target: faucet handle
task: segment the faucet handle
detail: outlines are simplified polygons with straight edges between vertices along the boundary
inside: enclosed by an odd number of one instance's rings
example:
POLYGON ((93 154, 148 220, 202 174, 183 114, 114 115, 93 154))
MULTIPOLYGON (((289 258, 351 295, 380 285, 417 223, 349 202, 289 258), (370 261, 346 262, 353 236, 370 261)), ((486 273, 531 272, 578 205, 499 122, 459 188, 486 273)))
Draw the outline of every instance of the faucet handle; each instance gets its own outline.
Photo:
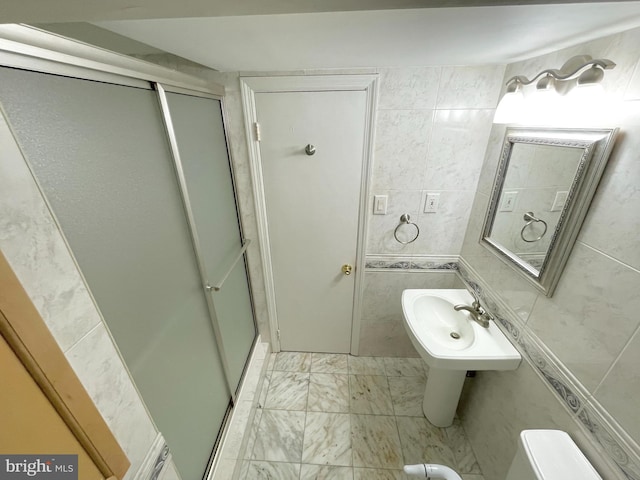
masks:
POLYGON ((469 291, 469 292, 472 296, 474 300, 472 304, 473 307, 476 308, 480 307, 480 305, 481 305, 479 296, 476 292, 475 289, 471 288, 469 291))
POLYGON ((470 292, 473 297, 474 297, 475 301, 480 302, 480 300, 479 296, 475 290, 474 288, 471 288, 470 292))

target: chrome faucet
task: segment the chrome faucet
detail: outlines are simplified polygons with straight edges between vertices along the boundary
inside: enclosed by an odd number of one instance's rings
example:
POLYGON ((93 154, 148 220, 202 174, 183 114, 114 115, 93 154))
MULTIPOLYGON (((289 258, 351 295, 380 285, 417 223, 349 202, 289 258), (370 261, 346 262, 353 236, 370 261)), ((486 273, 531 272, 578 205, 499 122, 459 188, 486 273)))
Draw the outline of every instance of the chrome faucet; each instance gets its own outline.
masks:
POLYGON ((454 310, 459 311, 464 310, 469 312, 472 319, 485 328, 489 328, 489 322, 492 318, 480 304, 480 300, 475 291, 471 290, 474 300, 471 306, 461 304, 454 306, 454 310))

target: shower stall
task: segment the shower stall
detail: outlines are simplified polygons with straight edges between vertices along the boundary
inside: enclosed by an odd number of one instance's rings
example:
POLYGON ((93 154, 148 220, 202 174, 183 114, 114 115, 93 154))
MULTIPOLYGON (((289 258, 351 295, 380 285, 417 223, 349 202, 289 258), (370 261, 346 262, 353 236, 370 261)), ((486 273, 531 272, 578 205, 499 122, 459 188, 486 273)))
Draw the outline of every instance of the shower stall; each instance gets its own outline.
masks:
POLYGON ((232 171, 226 139, 222 96, 199 85, 192 89, 188 84, 155 80, 152 75, 105 64, 96 69, 96 61, 59 61, 3 52, 0 70, 0 106, 83 275, 151 415, 169 445, 177 469, 184 479, 206 478, 223 425, 235 398, 245 366, 257 336, 245 259, 248 240, 243 237, 236 204, 232 171))

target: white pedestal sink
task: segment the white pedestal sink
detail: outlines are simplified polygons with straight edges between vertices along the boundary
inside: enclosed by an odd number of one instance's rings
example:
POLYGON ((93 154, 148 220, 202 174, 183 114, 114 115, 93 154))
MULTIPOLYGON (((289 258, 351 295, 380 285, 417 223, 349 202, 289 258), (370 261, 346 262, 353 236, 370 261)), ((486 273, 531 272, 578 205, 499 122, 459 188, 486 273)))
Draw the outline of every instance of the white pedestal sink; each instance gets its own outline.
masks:
POLYGON ((506 337, 492 321, 487 329, 471 319, 469 312, 453 310, 454 305, 462 304, 471 305, 473 298, 470 293, 463 289, 412 289, 403 291, 402 302, 406 330, 415 348, 430 367, 423 402, 423 412, 428 420, 436 426, 445 427, 451 425, 453 420, 466 374, 467 370, 515 370, 521 361, 521 356, 506 337))

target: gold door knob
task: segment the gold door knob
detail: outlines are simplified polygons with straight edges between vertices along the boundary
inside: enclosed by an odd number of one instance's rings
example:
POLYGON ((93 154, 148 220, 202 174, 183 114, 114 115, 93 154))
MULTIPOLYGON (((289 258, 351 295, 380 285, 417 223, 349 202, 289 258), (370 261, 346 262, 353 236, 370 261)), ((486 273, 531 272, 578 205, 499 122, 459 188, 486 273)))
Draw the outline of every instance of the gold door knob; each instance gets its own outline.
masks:
POLYGON ((346 275, 350 275, 352 271, 352 266, 348 264, 346 264, 342 266, 342 272, 346 275))

